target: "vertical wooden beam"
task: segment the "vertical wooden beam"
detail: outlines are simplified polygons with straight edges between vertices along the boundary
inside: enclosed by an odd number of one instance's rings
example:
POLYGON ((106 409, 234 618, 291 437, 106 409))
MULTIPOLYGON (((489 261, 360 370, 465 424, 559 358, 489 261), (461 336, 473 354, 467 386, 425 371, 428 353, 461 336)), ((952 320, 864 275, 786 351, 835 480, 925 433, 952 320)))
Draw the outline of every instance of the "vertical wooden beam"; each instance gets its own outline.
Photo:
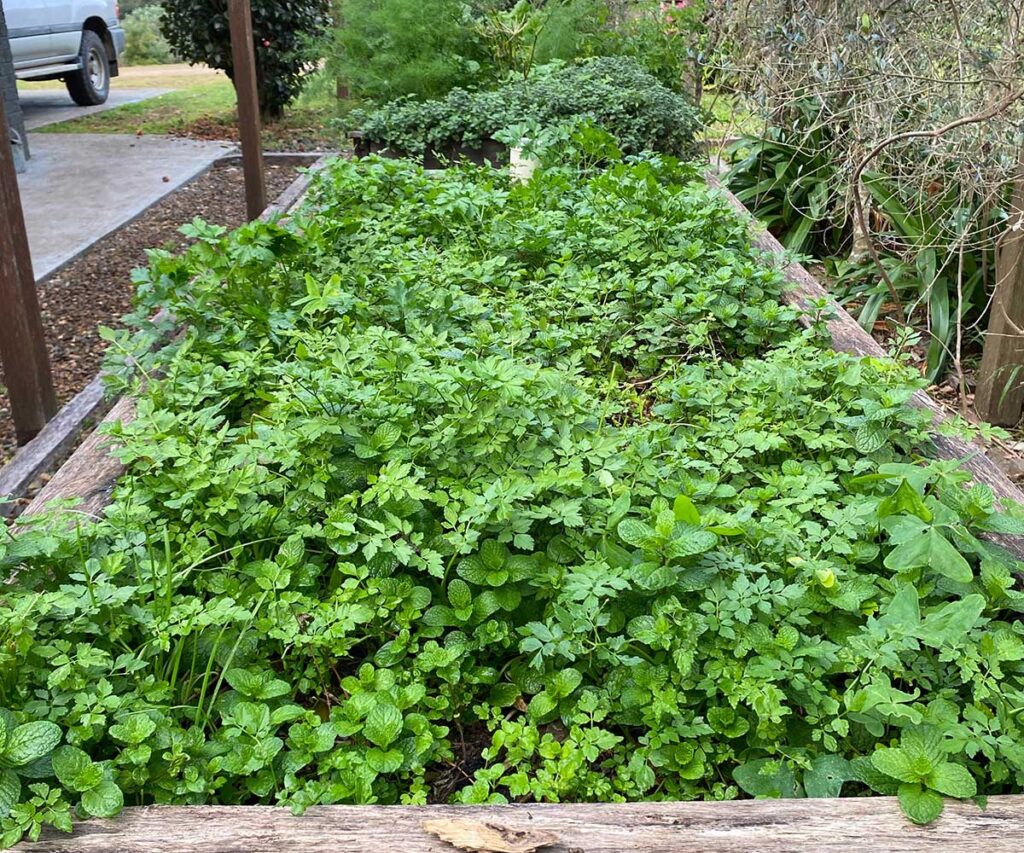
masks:
POLYGON ((985 420, 998 425, 1011 426, 1019 422, 1024 404, 1024 144, 1019 153, 1018 170, 1010 207, 1009 225, 996 252, 996 283, 978 378, 975 400, 976 411, 985 420))
MULTIPOLYGON (((332 11, 333 25, 336 30, 340 30, 344 25, 343 11, 342 4, 343 0, 334 0, 332 7, 332 11)), ((350 94, 348 82, 340 76, 336 78, 335 85, 336 89, 335 94, 337 100, 342 101, 347 100, 350 94)), ((340 45, 336 45, 336 49, 340 48, 340 45)))
POLYGON ((4 383, 9 397, 18 443, 24 444, 36 435, 58 410, 43 330, 19 190, 16 177, 3 98, 0 96, 0 360, 3 366, 4 383))
POLYGON ((261 149, 259 105, 250 0, 228 0, 230 35, 231 39, 233 79, 236 95, 246 193, 247 213, 250 220, 258 218, 267 205, 264 166, 261 149))

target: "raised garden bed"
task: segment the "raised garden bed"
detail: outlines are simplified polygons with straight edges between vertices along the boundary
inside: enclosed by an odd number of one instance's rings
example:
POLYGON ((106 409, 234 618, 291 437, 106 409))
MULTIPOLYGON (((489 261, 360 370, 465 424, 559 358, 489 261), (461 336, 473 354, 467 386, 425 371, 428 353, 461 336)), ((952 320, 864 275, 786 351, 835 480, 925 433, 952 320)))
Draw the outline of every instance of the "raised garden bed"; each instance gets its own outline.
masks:
MULTIPOLYGON (((302 845, 325 848, 393 849, 396 845, 410 850, 452 850, 447 841, 438 840, 454 838, 457 849, 530 850, 544 848, 562 850, 772 850, 774 843, 779 850, 830 850, 850 845, 851 839, 859 839, 870 850, 924 849, 929 844, 950 845, 955 838, 958 848, 996 850, 1011 843, 1014 834, 1022 829, 1020 800, 1013 797, 991 797, 988 812, 973 804, 949 804, 944 814, 926 829, 914 829, 899 814, 893 799, 817 800, 807 801, 689 803, 639 803, 634 805, 501 806, 453 808, 441 805, 419 808, 346 806, 310 810, 304 819, 292 819, 281 810, 240 807, 237 809, 203 807, 198 809, 128 809, 118 823, 102 826, 112 828, 110 836, 97 831, 100 825, 88 824, 75 835, 40 842, 45 850, 149 850, 202 846, 208 849, 232 849, 236 844, 256 849, 288 850, 302 845), (483 842, 467 841, 466 833, 495 832, 499 839, 483 842), (174 825, 180 834, 161 833, 154 839, 154 821, 162 826, 174 825), (469 821, 475 825, 455 825, 451 821, 469 821)), ((683 331, 663 339, 655 322, 648 326, 641 343, 622 340, 627 336, 625 330, 616 330, 604 345, 616 353, 624 370, 611 372, 618 393, 624 387, 635 390, 635 407, 612 407, 603 422, 609 430, 629 429, 634 425, 656 417, 655 406, 664 405, 674 391, 664 386, 656 396, 652 389, 662 377, 656 370, 682 347, 682 334, 693 334, 692 322, 680 326, 683 331)), ((367 391, 353 391, 366 396, 355 409, 340 409, 318 400, 323 388, 307 397, 301 392, 306 388, 304 382, 297 382, 296 389, 286 400, 272 396, 261 400, 260 421, 274 417, 275 405, 290 405, 292 399, 306 407, 321 405, 330 416, 328 420, 345 422, 360 440, 356 454, 359 459, 373 459, 402 439, 382 427, 398 416, 377 412, 378 400, 391 380, 370 374, 360 380, 359 388, 367 391), (364 418, 377 428, 365 433, 366 425, 357 419, 364 418)), ((674 551, 682 561, 679 571, 694 569, 696 564, 685 561, 711 548, 709 533, 717 537, 739 536, 727 516, 719 515, 709 492, 693 491, 693 500, 678 491, 668 526, 672 536, 680 537, 674 551), (703 531, 700 535, 692 527, 703 531)), ((479 317, 480 324, 491 323, 488 312, 479 312, 473 299, 504 294, 507 288, 521 286, 515 280, 502 282, 478 294, 467 284, 466 301, 434 305, 429 312, 418 314, 413 303, 401 292, 378 293, 381 303, 368 299, 350 310, 368 311, 375 317, 384 316, 395 328, 405 328, 407 334, 423 329, 424 325, 443 322, 469 311, 469 316, 479 317)), ((100 440, 76 454, 54 479, 48 495, 40 495, 38 507, 51 499, 87 495, 91 503, 87 507, 90 513, 101 508, 107 501, 107 484, 121 469, 118 463, 110 461, 100 440)), ((814 324, 814 319, 805 316, 807 308, 816 313, 831 307, 836 313, 828 324, 836 348, 860 354, 875 354, 873 346, 862 339, 866 337, 853 320, 835 306, 829 306, 823 291, 804 270, 794 265, 785 271, 793 287, 780 293, 787 303, 802 309, 799 316, 796 313, 781 316, 814 324)), ((363 359, 355 345, 372 346, 378 345, 365 337, 369 329, 357 327, 339 330, 337 339, 329 336, 302 341, 302 349, 296 351, 297 361, 290 361, 280 375, 301 379, 299 374, 287 374, 286 370, 300 369, 313 351, 309 347, 332 346, 343 340, 342 349, 331 363, 331 370, 318 379, 326 385, 333 381, 344 381, 353 365, 353 359, 363 359)), ((395 352, 385 349, 371 353, 373 357, 359 362, 368 370, 387 370, 396 364, 404 365, 394 381, 399 383, 400 398, 415 402, 430 389, 430 376, 415 372, 419 362, 429 357, 427 353, 419 353, 408 361, 410 354, 402 350, 398 333, 394 334, 395 352)), ((434 239, 441 240, 459 216, 480 216, 480 206, 468 209, 458 206, 446 211, 405 211, 406 216, 386 227, 408 227, 410 223, 434 239)), ((392 192, 396 184, 408 191, 433 193, 452 187, 440 187, 440 182, 417 183, 407 176, 391 177, 383 181, 378 173, 375 181, 354 182, 351 174, 330 176, 324 186, 332 187, 331 179, 345 188, 344 193, 367 192, 368 205, 375 204, 374 192, 385 186, 392 192)), ((305 280, 308 295, 301 304, 318 319, 313 326, 319 330, 336 305, 341 306, 349 296, 337 284, 315 277, 305 280)), ((688 346, 699 348, 710 346, 713 352, 730 354, 724 343, 727 339, 733 347, 751 352, 751 359, 763 347, 767 358, 773 344, 765 342, 772 334, 761 328, 751 339, 740 339, 726 321, 714 336, 700 334, 688 346)), ((510 564, 492 565, 500 550, 503 560, 508 560, 507 548, 483 548, 482 564, 459 565, 455 573, 469 592, 469 583, 484 587, 478 595, 485 595, 487 585, 500 587, 505 581, 491 585, 489 574, 519 570, 510 564)), ((936 409, 926 395, 915 394, 910 401, 930 413, 927 419, 914 418, 895 402, 884 415, 898 425, 888 431, 886 441, 898 444, 904 438, 899 433, 902 430, 917 437, 936 409)), ((975 482, 986 482, 997 499, 1021 500, 1021 493, 981 453, 967 463, 975 482)), ((810 790, 812 779, 807 775, 801 784, 791 774, 787 782, 763 764, 757 766, 765 770, 752 772, 744 782, 752 787, 762 787, 765 794, 772 792, 772 786, 804 785, 810 790)), ((556 708, 558 700, 574 692, 580 681, 561 677, 571 669, 577 676, 581 675, 571 665, 555 673, 555 686, 550 691, 538 684, 531 704, 545 694, 553 695, 556 708)), ((495 306, 494 315, 501 319, 492 326, 475 326, 476 334, 484 335, 473 342, 482 347, 494 327, 504 332, 519 322, 531 323, 535 319, 528 314, 503 314, 495 306)), ((965 441, 943 435, 935 436, 935 450, 941 456, 960 459, 977 449, 965 441)), ((642 544, 656 534, 647 532, 646 524, 634 518, 634 523, 625 527, 619 522, 618 535, 627 544, 645 552, 648 545, 642 544)), ((614 244, 618 228, 603 230, 594 224, 588 245, 604 247, 608 257, 617 260, 625 250, 614 244)), ((514 242, 517 251, 533 257, 530 253, 543 252, 546 244, 536 233, 528 233, 532 225, 525 214, 509 221, 525 221, 527 232, 514 242)), ((920 497, 912 498, 913 486, 901 484, 895 495, 918 518, 940 511, 934 502, 930 511, 920 497)), ((358 692, 360 683, 370 684, 362 675, 338 674, 346 696, 324 697, 329 715, 332 702, 343 708, 350 694, 358 692)), ((543 362, 548 351, 557 353, 566 340, 539 334, 531 341, 520 342, 521 347, 540 347, 533 352, 536 359, 543 362)), ((545 723, 546 741, 549 749, 559 750, 571 736, 555 719, 545 723)), ((771 301, 756 287, 745 291, 739 304, 747 308, 771 312, 771 301)), ((456 332, 438 341, 438 357, 457 362, 453 369, 462 369, 464 362, 453 349, 459 340, 456 332)), ((861 430, 858 444, 863 437, 864 456, 881 449, 875 427, 860 429, 872 421, 862 419, 852 425, 861 430)), ((385 743, 381 750, 395 742, 395 734, 388 735, 380 730, 389 721, 366 721, 367 730, 374 729, 367 737, 371 744, 385 743)), ((539 411, 537 428, 530 428, 518 436, 516 444, 532 441, 544 434, 544 425, 552 414, 543 408, 539 411)), ((332 215, 343 223, 332 238, 344 242, 355 222, 366 228, 365 219, 347 214, 341 217, 335 210, 332 215)), ((776 381, 795 382, 788 394, 802 393, 801 383, 818 381, 818 376, 783 371, 776 381)), ((519 552, 532 547, 531 526, 512 531, 509 540, 519 552)), ((531 386, 542 400, 545 394, 569 393, 553 376, 545 376, 543 385, 531 386)), ((987 535, 997 538, 1000 544, 1020 554, 1020 539, 999 532, 997 525, 988 525, 987 535)), ((497 373, 494 388, 516 393, 517 383, 526 381, 513 373, 497 373)), ((473 690, 472 683, 454 685, 446 682, 436 688, 437 697, 457 694, 461 690, 473 690)), ((529 713, 524 697, 520 695, 510 704, 507 721, 529 713)), ((500 422, 502 407, 490 408, 486 416, 477 414, 479 425, 484 432, 492 422, 500 422)), ((472 440, 467 437, 449 448, 450 457, 439 457, 439 464, 458 459, 472 440)), ((674 248, 673 236, 653 228, 637 246, 647 246, 652 242, 668 240, 674 248)), ((133 478, 146 478, 146 468, 153 461, 142 457, 138 445, 134 451, 137 467, 133 478)), ((430 546, 412 538, 417 533, 415 526, 395 540, 400 545, 405 540, 412 544, 417 553, 430 546)), ((361 589, 376 584, 377 572, 361 574, 349 589, 361 589)), ((475 266, 467 280, 475 283, 494 275, 494 268, 475 266)), ((567 299, 543 308, 556 316, 563 304, 570 304, 574 294, 551 293, 556 300, 567 299)), ((461 603, 464 590, 455 590, 453 579, 449 589, 450 609, 465 609, 461 603)), ((448 399, 433 404, 426 398, 430 417, 445 416, 448 399)), ((816 576, 824 589, 831 589, 838 580, 822 567, 816 576)), ((675 413, 675 418, 696 431, 697 427, 690 424, 700 420, 699 412, 675 413)), ((642 307, 634 307, 629 322, 642 323, 651 319, 651 312, 642 307)), ((338 526, 340 537, 350 536, 345 516, 330 517, 329 524, 338 526)), ((789 459, 779 465, 787 477, 798 476, 799 462, 789 459)), ((368 747, 362 740, 353 740, 347 748, 338 751, 356 756, 368 747)), ((316 420, 309 410, 291 429, 301 430, 315 425, 316 420)), ((600 401, 580 401, 580 415, 600 411, 600 401)), ((471 381, 463 376, 461 381, 443 385, 457 405, 460 383, 471 381)), ((853 611, 838 609, 839 618, 860 620, 859 602, 853 611)), ((373 480, 374 491, 387 487, 386 468, 373 480)), ((183 515, 196 511, 199 501, 178 502, 183 515)), ((553 466, 551 473, 542 476, 556 477, 563 471, 573 472, 566 462, 553 466)), ((617 576, 609 564, 594 577, 597 580, 617 576)), ((331 189, 321 189, 317 200, 329 208, 331 189)), ((716 220, 716 225, 731 234, 742 233, 724 220, 716 220)), ((451 262, 460 269, 477 262, 457 256, 451 262)), ((469 779, 476 768, 467 765, 452 768, 469 779)), ((927 602, 927 619, 942 609, 934 600, 927 602)), ((709 315, 728 321, 731 309, 716 315, 717 307, 708 308, 709 315)), ((433 624, 431 620, 453 618, 438 612, 427 618, 424 614, 422 624, 433 624)), ((391 760, 373 753, 371 745, 366 753, 368 761, 391 760)), ((130 401, 123 401, 119 417, 129 418, 130 401)), ((890 600, 882 604, 880 612, 891 621, 890 600)), ((711 268, 719 268, 727 262, 726 255, 718 255, 711 268)), ((384 657, 370 656, 379 668, 388 669, 384 657)), ((540 702, 532 713, 542 720, 552 709, 540 711, 540 702)), ((342 657, 334 663, 351 671, 352 664, 342 657)), ((890 370, 875 364, 865 363, 863 370, 890 370)), ((273 293, 273 282, 265 282, 260 293, 273 293)), ((833 781, 817 779, 813 784, 831 788, 833 781)), ((775 249, 763 236, 756 238, 764 248, 775 249)), ((839 370, 853 370, 851 362, 841 360, 839 370)), ((729 405, 727 395, 714 403, 718 408, 729 405)), ((408 590, 401 600, 412 601, 418 594, 408 590)), ((900 561, 892 560, 892 572, 907 571, 900 568, 900 561)), ((719 723, 730 729, 736 720, 719 719, 719 723)), ((315 454, 319 448, 307 444, 302 452, 315 454)), ((947 570, 961 577, 961 563, 947 570)), ((614 484, 615 472, 621 468, 605 467, 614 484)), ((812 427, 805 436, 807 441, 814 442, 815 434, 812 427)), ((687 309, 686 299, 673 308, 684 312, 687 309)), ((901 562, 912 570, 915 568, 912 557, 901 562)), ((771 276, 756 280, 771 288, 771 276)), ((524 652, 532 654, 538 651, 538 646, 526 646, 524 652)), ((206 294, 213 299, 224 293, 221 289, 206 294)), ((405 512, 396 505, 387 510, 393 514, 405 512)), ((469 745, 470 733, 460 741, 464 748, 469 745)), ((132 429, 120 430, 132 442, 132 429)), ((371 207, 363 209, 363 216, 372 218, 371 207)), ((868 387, 865 393, 874 394, 880 391, 877 387, 868 387)), ((551 271, 551 265, 538 263, 537 268, 551 271)), ((734 287, 736 283, 722 281, 721 288, 734 287)), ((682 394, 687 387, 699 388, 699 383, 679 387, 682 394)), ((787 405, 784 397, 776 402, 779 409, 787 405)), ((526 773, 524 783, 529 785, 535 778, 526 773)), ((329 431, 321 437, 323 442, 332 441, 329 431)), ((935 634, 924 634, 926 642, 933 642, 935 634)), ((615 456, 607 456, 607 466, 614 465, 615 456)), ((848 451, 835 448, 836 459, 848 451)), ((857 382, 856 374, 848 375, 849 384, 857 382)), ((611 751, 615 742, 606 744, 601 749, 611 751)), ((671 664, 682 670, 683 664, 676 659, 671 664)), ((629 222, 625 213, 616 225, 629 222)), ((419 271, 420 275, 429 275, 429 266, 419 271)), ((414 657, 406 660, 408 666, 416 666, 414 657)), ((431 490, 416 500, 427 501, 431 490)), ((649 454, 654 459, 666 455, 658 452, 649 454)), ((768 386, 761 386, 759 393, 768 394, 768 386)), ((873 468, 865 464, 861 472, 865 474, 873 468)), ((747 652, 734 648, 737 658, 747 652)), ((912 539, 896 546, 897 548, 912 544, 912 539)), ((643 668, 642 660, 629 666, 643 668)), ((582 324, 575 333, 587 333, 582 324)), ((763 642, 772 642, 770 630, 763 642)), ((922 593, 923 597, 934 594, 934 589, 922 593)), ((700 583, 706 586, 712 581, 708 577, 700 583)), ((852 777, 839 778, 839 786, 852 777)), ((666 308, 669 299, 655 307, 666 308)), ((627 310, 622 305, 607 310, 627 310)), ((736 264, 740 259, 732 257, 727 261, 736 264)), ((243 435, 235 439, 241 444, 246 439, 243 435)), ((367 241, 357 240, 360 250, 367 241)), ((410 283, 416 282, 419 277, 409 276, 410 283)), ((260 642, 274 643, 272 636, 260 642)), ((553 545, 555 555, 562 544, 553 545)), ((275 624, 268 623, 268 630, 275 630, 275 624)), ((735 737, 742 737, 737 724, 735 737)), ((265 458, 276 458, 270 450, 265 458)), ((636 186, 650 186, 642 180, 636 186)), ((393 338, 385 334, 381 338, 386 341, 393 338)), ((408 252, 416 251, 414 246, 407 247, 408 252)), ((742 476, 742 465, 735 469, 742 476)), ((624 280, 618 287, 628 288, 624 280)), ((617 528, 612 524, 608 536, 617 528)), ((703 197, 693 190, 698 201, 703 197)), ((701 227, 714 229, 706 222, 701 227)), ((585 362, 586 352, 578 357, 585 362)), ((750 598, 757 595, 756 591, 749 592, 750 598)), ((516 667, 513 660, 505 666, 516 667)), ((628 501, 624 513, 630 513, 628 501)), ((195 317, 198 322, 204 322, 201 316, 195 317)), ((626 193, 625 185, 617 189, 626 193)), ((564 506, 559 512, 572 510, 564 506)), ((686 222, 676 227, 687 228, 686 222)), ((549 557, 557 565, 565 565, 549 557)), ((846 519, 846 523, 853 523, 853 518, 846 519)), ((620 675, 610 675, 609 678, 620 678, 620 675)), ((542 303, 535 306, 539 313, 542 303)), ((473 202, 483 204, 478 197, 473 202)), ((160 453, 166 453, 166 443, 160 453)), ((477 776, 477 782, 487 781, 477 776)), ((823 771, 826 778, 831 771, 823 771)))

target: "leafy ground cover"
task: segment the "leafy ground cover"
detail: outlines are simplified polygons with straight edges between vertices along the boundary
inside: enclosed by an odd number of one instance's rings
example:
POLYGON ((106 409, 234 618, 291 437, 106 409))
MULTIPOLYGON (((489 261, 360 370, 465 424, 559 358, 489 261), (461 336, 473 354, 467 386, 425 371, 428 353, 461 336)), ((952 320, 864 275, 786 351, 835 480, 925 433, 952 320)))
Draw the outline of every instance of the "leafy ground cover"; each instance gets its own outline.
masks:
POLYGON ((1024 774, 1022 643, 1014 562, 981 533, 1024 529, 1017 515, 997 515, 985 486, 968 487, 953 463, 928 463, 924 416, 903 404, 922 381, 897 363, 833 353, 819 328, 800 332, 777 270, 751 251, 743 222, 685 166, 654 156, 597 165, 588 131, 523 186, 494 170, 463 167, 433 176, 403 161, 336 162, 319 181, 304 212, 288 226, 255 222, 231 233, 196 223, 197 243, 181 258, 157 250, 138 279, 140 331, 115 343, 148 377, 135 421, 117 428, 128 469, 104 521, 72 530, 43 524, 3 543, 2 565, 16 573, 0 608, 0 811, 5 844, 80 814, 109 815, 128 803, 382 803, 675 799, 897 793, 910 818, 925 823, 941 811, 943 798, 1019 790, 1024 774), (165 304, 188 332, 155 352, 143 318, 165 304))

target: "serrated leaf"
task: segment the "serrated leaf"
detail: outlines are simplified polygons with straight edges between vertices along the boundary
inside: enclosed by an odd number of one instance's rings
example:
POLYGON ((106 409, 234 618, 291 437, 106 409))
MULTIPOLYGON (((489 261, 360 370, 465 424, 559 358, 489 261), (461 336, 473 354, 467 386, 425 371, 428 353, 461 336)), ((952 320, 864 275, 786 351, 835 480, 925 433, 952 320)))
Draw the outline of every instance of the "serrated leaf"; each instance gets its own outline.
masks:
POLYGON ((844 783, 855 780, 856 776, 849 761, 837 755, 828 755, 818 757, 811 762, 811 768, 805 771, 803 775, 803 785, 807 796, 813 798, 839 797, 844 783))
POLYGON ((567 668, 557 673, 554 679, 553 688, 552 692, 559 698, 566 698, 578 688, 582 681, 582 675, 576 670, 572 668, 567 668))
POLYGON ((54 723, 47 721, 35 721, 18 726, 9 733, 6 745, 0 756, 2 763, 10 767, 16 767, 30 763, 50 753, 62 740, 62 730, 54 723))
POLYGON ((546 692, 541 692, 534 696, 529 703, 528 708, 528 714, 531 720, 537 721, 547 717, 557 706, 557 701, 553 696, 546 692))
POLYGON ((943 802, 941 796, 916 784, 904 784, 899 787, 898 796, 900 806, 905 815, 915 824, 924 825, 930 823, 940 816, 943 809, 943 802))
POLYGON ((715 548, 718 542, 718 537, 712 532, 684 523, 680 523, 675 525, 671 539, 665 544, 665 554, 671 558, 685 558, 705 553, 715 548))
POLYGON ((921 768, 916 767, 910 757, 903 749, 896 747, 882 747, 874 751, 871 756, 872 765, 880 772, 902 782, 917 782, 927 776, 927 768, 922 772, 921 768))
POLYGON ((888 431, 882 422, 874 421, 867 421, 858 428, 855 435, 855 446, 858 451, 865 454, 873 453, 885 445, 888 437, 888 431))
POLYGON ((12 808, 20 801, 21 793, 21 783, 17 775, 12 770, 0 770, 0 821, 8 816, 12 808))
POLYGON ((402 434, 402 429, 395 424, 389 422, 380 424, 376 429, 371 437, 370 442, 371 446, 378 450, 387 450, 397 443, 402 434))
POLYGON ((374 747, 368 750, 366 754, 366 763, 375 773, 391 773, 400 769, 404 762, 404 756, 401 750, 397 749, 386 750, 374 747))
POLYGON ((452 607, 458 610, 464 610, 473 606, 473 598, 471 590, 467 583, 463 580, 456 578, 451 581, 448 587, 448 599, 452 607))
POLYGON ((122 810, 124 802, 122 791, 115 782, 108 780, 103 780, 91 789, 83 793, 81 803, 82 810, 88 814, 98 818, 111 818, 117 815, 122 810))
POLYGON ((638 519, 625 518, 617 525, 617 533, 621 540, 627 544, 639 548, 651 547, 659 540, 653 528, 638 519))
POLYGON ((51 759, 54 774, 60 782, 66 789, 81 793, 94 787, 102 780, 102 770, 99 765, 95 764, 87 754, 79 748, 71 746, 63 746, 54 751, 51 759))
POLYGON ((386 749, 397 739, 403 728, 403 715, 397 707, 386 702, 377 702, 371 710, 364 725, 363 734, 371 742, 382 749, 386 749))
POLYGON ((495 540, 487 540, 482 543, 479 556, 484 566, 488 571, 495 572, 501 570, 505 565, 509 555, 507 548, 503 545, 495 540))
POLYGON ((126 718, 123 722, 111 726, 108 733, 117 740, 130 745, 142 744, 156 729, 156 724, 148 717, 143 714, 135 714, 126 718))
POLYGON ((942 794, 959 799, 967 799, 977 795, 977 783, 966 767, 950 762, 946 762, 938 766, 926 780, 928 787, 942 794))

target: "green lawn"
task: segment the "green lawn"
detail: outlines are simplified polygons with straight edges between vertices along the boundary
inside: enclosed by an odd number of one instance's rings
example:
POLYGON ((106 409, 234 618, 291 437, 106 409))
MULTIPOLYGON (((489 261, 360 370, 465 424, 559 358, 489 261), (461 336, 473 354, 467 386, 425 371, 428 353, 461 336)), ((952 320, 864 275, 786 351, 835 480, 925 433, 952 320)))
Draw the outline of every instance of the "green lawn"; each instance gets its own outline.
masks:
MULTIPOLYGON (((203 139, 237 139, 234 90, 231 83, 223 74, 205 69, 193 69, 183 66, 151 66, 126 69, 124 75, 113 82, 118 88, 173 88, 177 90, 161 96, 41 128, 40 133, 87 133, 164 134, 203 139)), ((343 140, 339 132, 330 125, 338 110, 337 104, 325 87, 312 87, 311 93, 302 97, 288 109, 282 118, 264 126, 264 146, 269 150, 327 150, 340 148, 343 140)))

